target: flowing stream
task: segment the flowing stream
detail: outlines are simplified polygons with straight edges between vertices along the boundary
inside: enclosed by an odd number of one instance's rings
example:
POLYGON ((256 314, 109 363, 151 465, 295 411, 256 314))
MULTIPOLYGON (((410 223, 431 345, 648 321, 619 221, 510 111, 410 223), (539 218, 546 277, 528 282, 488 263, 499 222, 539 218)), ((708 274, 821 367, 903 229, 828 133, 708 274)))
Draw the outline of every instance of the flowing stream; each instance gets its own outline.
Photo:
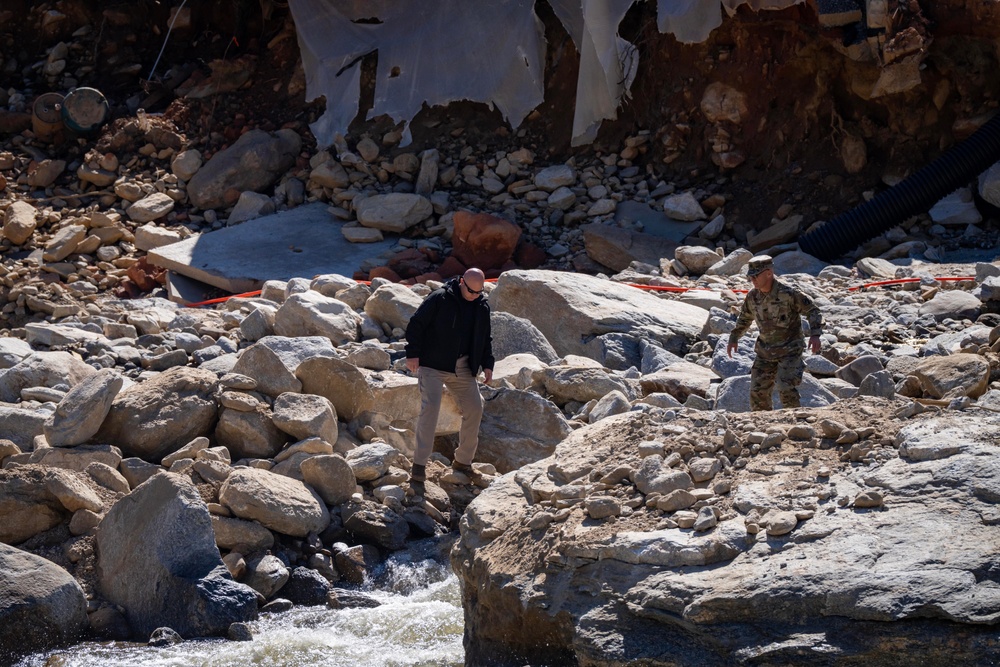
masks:
POLYGON ((234 642, 217 639, 187 641, 173 646, 154 648, 139 644, 85 642, 66 649, 31 656, 18 663, 18 667, 133 667, 137 665, 161 667, 241 667, 252 665, 275 667, 361 667, 460 666, 464 664, 463 623, 459 582, 448 566, 430 559, 417 561, 404 555, 389 560, 371 588, 365 592, 382 603, 376 608, 333 610, 323 607, 296 607, 285 613, 263 616, 251 624, 254 640, 249 642, 234 642))

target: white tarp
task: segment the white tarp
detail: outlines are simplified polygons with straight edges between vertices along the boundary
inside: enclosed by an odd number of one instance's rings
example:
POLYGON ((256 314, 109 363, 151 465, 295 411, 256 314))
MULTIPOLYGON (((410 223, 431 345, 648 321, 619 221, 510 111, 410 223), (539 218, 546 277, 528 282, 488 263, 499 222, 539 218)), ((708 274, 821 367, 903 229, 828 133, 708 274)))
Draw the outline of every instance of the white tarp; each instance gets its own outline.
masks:
POLYGON ((572 145, 577 146, 593 142, 603 120, 616 118, 622 98, 628 94, 638 67, 638 52, 635 46, 617 34, 618 26, 636 0, 549 0, 549 4, 575 43, 580 54, 580 61, 572 137, 572 145))
MULTIPOLYGON (((311 128, 321 147, 332 145, 335 134, 343 134, 358 111, 360 92, 360 59, 375 50, 378 54, 374 105, 368 114, 369 119, 386 114, 396 121, 407 123, 419 112, 423 104, 440 105, 463 99, 495 105, 514 128, 543 100, 544 31, 534 11, 534 0, 437 0, 420 2, 393 0, 290 0, 305 68, 308 100, 326 96, 328 110, 311 128)), ((410 141, 408 128, 403 143, 410 141)))
MULTIPOLYGON (((321 148, 331 146, 337 134, 343 135, 359 110, 361 58, 377 51, 375 98, 367 119, 385 114, 405 125, 403 146, 410 142, 408 124, 424 105, 435 106, 466 99, 497 107, 514 128, 543 100, 545 51, 544 30, 534 11, 535 0, 288 0, 296 25, 307 83, 307 99, 326 98, 326 112, 310 126, 321 148)), ((572 145, 592 143, 603 120, 615 118, 623 97, 627 97, 638 67, 638 49, 618 35, 618 25, 637 0, 547 0, 576 45, 580 56, 572 145)), ((730 15, 745 3, 753 9, 783 9, 806 0, 657 0, 658 28, 685 43, 703 42, 722 21, 723 6, 730 15)))

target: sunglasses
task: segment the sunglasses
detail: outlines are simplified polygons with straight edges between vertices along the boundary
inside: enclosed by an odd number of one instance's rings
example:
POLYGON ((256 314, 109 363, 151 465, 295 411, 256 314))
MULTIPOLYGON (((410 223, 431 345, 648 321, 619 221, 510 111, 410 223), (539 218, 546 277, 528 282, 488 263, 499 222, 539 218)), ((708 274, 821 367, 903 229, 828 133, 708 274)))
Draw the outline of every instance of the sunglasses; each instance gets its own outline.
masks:
POLYGON ((483 293, 485 289, 475 290, 470 288, 466 282, 462 279, 462 284, 465 289, 472 294, 479 295, 483 293))

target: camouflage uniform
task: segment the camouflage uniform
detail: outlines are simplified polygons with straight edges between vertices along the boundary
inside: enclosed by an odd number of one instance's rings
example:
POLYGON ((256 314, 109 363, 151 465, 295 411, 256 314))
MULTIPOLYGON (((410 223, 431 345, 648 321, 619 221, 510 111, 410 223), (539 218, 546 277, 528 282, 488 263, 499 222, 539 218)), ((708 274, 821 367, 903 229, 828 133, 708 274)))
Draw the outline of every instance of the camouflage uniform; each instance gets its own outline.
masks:
POLYGON ((755 347, 756 356, 751 369, 750 405, 752 410, 772 410, 772 390, 776 383, 783 408, 800 406, 799 388, 804 370, 802 355, 805 348, 800 316, 805 316, 812 336, 820 336, 821 313, 810 297, 775 279, 771 290, 765 293, 758 289, 752 289, 745 299, 735 327, 730 335, 729 344, 734 346, 755 320, 760 331, 755 347))

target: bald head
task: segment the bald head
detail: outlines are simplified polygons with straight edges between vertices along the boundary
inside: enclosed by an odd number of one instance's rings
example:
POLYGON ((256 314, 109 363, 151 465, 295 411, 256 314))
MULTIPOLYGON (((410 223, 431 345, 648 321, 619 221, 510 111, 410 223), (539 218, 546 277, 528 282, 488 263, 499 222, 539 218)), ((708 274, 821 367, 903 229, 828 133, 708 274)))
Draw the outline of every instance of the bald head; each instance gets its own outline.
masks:
POLYGON ((485 276, 482 270, 475 268, 469 268, 463 275, 460 282, 461 286, 461 293, 466 300, 472 301, 479 297, 483 291, 485 280, 485 276))

